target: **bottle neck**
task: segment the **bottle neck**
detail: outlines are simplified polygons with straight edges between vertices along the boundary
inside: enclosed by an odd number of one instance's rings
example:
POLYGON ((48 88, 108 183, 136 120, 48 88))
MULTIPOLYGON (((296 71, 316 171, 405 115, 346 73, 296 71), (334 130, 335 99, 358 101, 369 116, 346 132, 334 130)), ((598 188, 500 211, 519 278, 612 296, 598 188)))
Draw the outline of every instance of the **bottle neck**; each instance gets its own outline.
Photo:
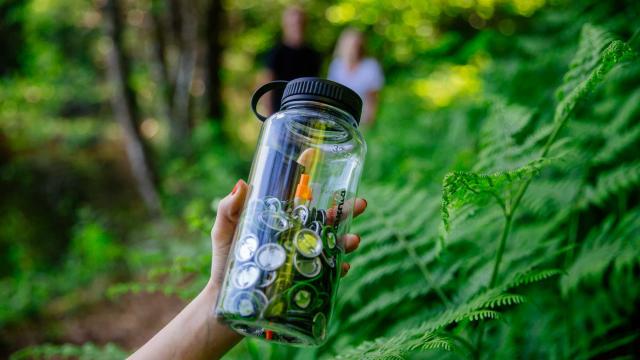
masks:
POLYGON ((358 128, 358 123, 352 115, 345 111, 339 108, 325 103, 313 101, 305 100, 300 100, 287 103, 280 110, 282 111, 290 109, 300 109, 300 108, 317 110, 322 112, 327 113, 332 116, 339 118, 355 128, 358 128))

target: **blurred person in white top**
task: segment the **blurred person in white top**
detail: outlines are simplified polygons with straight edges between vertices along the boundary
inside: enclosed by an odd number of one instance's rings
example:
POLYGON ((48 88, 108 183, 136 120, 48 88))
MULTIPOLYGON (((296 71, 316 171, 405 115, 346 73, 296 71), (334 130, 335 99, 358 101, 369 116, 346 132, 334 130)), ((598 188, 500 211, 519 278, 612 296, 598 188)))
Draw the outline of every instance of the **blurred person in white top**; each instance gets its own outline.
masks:
POLYGON ((329 69, 328 78, 344 85, 354 90, 362 98, 364 105, 360 124, 370 128, 374 122, 379 100, 379 92, 384 83, 384 76, 378 62, 374 59, 369 57, 365 57, 365 39, 363 33, 353 28, 347 28, 342 33, 337 43, 333 61, 331 63, 329 69))

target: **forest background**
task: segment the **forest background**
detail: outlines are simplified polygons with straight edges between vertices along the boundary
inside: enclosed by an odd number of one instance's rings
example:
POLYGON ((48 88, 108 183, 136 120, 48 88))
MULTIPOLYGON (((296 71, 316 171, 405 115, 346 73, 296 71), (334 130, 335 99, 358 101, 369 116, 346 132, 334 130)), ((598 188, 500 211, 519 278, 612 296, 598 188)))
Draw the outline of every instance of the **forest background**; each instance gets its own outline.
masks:
MULTIPOLYGON (((308 13, 308 41, 325 55, 325 70, 340 32, 349 25, 362 29, 368 38, 368 54, 380 60, 387 78, 376 126, 364 132, 369 147, 360 195, 369 200, 369 209, 352 229, 363 234, 363 245, 351 258, 353 268, 342 284, 328 343, 320 348, 304 352, 255 340, 244 340, 227 358, 337 357, 354 358, 633 358, 639 356, 640 262, 640 66, 638 62, 640 5, 637 1, 489 0, 414 1, 334 0, 297 2, 308 13)), ((280 35, 280 14, 290 1, 226 0, 28 0, 0 0, 0 357, 120 358, 134 350, 167 322, 206 282, 210 262, 209 233, 218 200, 229 191, 237 179, 247 177, 260 125, 250 112, 249 96, 259 84, 263 57, 280 35)))

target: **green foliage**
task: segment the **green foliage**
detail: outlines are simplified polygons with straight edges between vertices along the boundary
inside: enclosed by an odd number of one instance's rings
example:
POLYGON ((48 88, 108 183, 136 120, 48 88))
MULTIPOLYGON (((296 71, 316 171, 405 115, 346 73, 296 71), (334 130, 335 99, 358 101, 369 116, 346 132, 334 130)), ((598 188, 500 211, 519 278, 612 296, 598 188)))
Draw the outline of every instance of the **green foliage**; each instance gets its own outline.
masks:
MULTIPOLYGON (((371 34, 371 53, 384 63, 387 77, 377 124, 365 133, 369 148, 361 194, 369 201, 367 212, 351 228, 363 238, 360 249, 347 259, 353 266, 341 286, 327 344, 318 349, 299 351, 251 339, 236 348, 229 358, 290 358, 333 357, 349 359, 454 358, 580 358, 633 356, 640 342, 635 330, 640 300, 637 275, 640 259, 639 224, 640 142, 640 66, 638 59, 637 5, 634 1, 554 4, 539 10, 541 2, 503 1, 492 3, 370 2, 344 0, 308 3, 311 43, 328 52, 341 28, 324 25, 325 19, 340 26, 357 25, 371 34), (489 28, 477 32, 466 25, 489 28), (439 229, 446 227, 446 243, 439 229)), ((195 126, 189 155, 170 158, 161 151, 162 140, 149 141, 158 154, 161 186, 168 217, 162 221, 132 221, 127 231, 103 219, 102 212, 76 212, 76 202, 52 201, 69 209, 71 228, 57 264, 41 264, 27 240, 47 231, 33 229, 22 208, 1 207, 0 244, 10 277, 0 280, 0 325, 11 324, 44 310, 51 300, 70 296, 95 279, 125 267, 124 282, 110 286, 106 294, 115 302, 124 293, 158 292, 190 299, 209 278, 211 256, 208 235, 218 199, 228 192, 237 178, 247 174, 250 149, 240 141, 253 142, 257 129, 247 127, 243 119, 249 120, 246 96, 254 85, 252 61, 277 37, 278 18, 273 16, 285 3, 242 1, 224 6, 237 28, 230 31, 223 75, 230 120, 224 125, 208 123, 195 126), (237 131, 227 144, 220 144, 221 133, 237 131)), ((40 115, 60 111, 76 94, 83 103, 107 101, 102 86, 93 86, 95 72, 86 56, 67 64, 65 46, 34 30, 57 20, 63 33, 92 17, 86 4, 33 3, 29 11, 39 11, 26 22, 27 45, 34 56, 24 69, 30 78, 6 78, 0 88, 0 136, 10 132, 11 149, 21 153, 0 171, 2 185, 32 187, 40 177, 27 171, 30 158, 22 155, 42 143, 67 138, 59 157, 75 159, 71 168, 98 175, 77 182, 90 183, 110 173, 81 155, 93 143, 103 144, 114 127, 87 118, 64 122, 40 115), (62 17, 71 4, 87 14, 62 17)), ((127 354, 109 345, 103 348, 91 346, 47 345, 20 350, 14 358, 50 357, 121 358, 127 354)), ((146 66, 138 65, 134 79, 146 112, 154 95, 146 66)), ((89 27, 68 48, 84 47, 104 51, 94 28, 89 27)), ((110 210, 128 219, 129 210, 110 210)), ((120 185, 108 198, 126 189, 120 185)), ((135 51, 138 63, 145 56, 135 51)))
MULTIPOLYGON (((463 356, 478 356, 478 344, 490 342, 482 347, 482 357, 508 357, 514 353, 527 357, 549 357, 553 354, 588 356, 616 351, 627 354, 635 337, 624 330, 622 318, 631 311, 628 303, 639 303, 637 286, 614 293, 627 299, 602 314, 596 310, 572 312, 568 326, 552 325, 571 314, 563 313, 564 307, 583 302, 592 295, 582 292, 580 284, 589 285, 589 291, 598 290, 602 300, 611 302, 613 294, 594 281, 622 282, 632 272, 640 254, 631 234, 637 234, 638 210, 631 210, 635 200, 627 200, 635 191, 637 162, 613 145, 621 138, 625 139, 620 148, 629 149, 639 145, 634 133, 626 137, 612 129, 638 126, 628 118, 637 108, 617 86, 631 79, 607 74, 633 73, 629 68, 637 68, 634 50, 601 28, 586 24, 581 32, 579 45, 569 70, 556 94, 559 101, 554 111, 509 103, 509 94, 495 94, 480 132, 477 155, 467 167, 444 176, 441 216, 448 233, 446 248, 439 248, 432 193, 425 197, 418 188, 407 186, 401 188, 373 187, 363 190, 377 208, 353 227, 364 236, 365 244, 353 261, 354 267, 342 294, 346 299, 339 309, 339 335, 328 345, 339 358, 402 358, 417 350, 429 349, 429 337, 444 331, 458 336, 466 349, 463 356), (595 338, 585 339, 580 348, 559 340, 550 349, 547 344, 582 326, 595 323, 605 329, 612 315, 620 321, 617 326, 624 335, 610 347, 601 346, 595 338), (527 329, 489 322, 490 338, 477 337, 486 327, 473 328, 469 323, 506 317, 520 319, 538 318, 547 326, 560 326, 553 336, 542 333, 526 334, 527 329), (576 220, 593 218, 593 206, 611 205, 611 199, 617 199, 623 210, 601 224, 576 220), (526 306, 525 300, 532 296, 562 303, 544 311, 526 306), (344 352, 344 344, 359 344, 358 339, 374 337, 374 341, 366 341, 344 352), (517 352, 520 337, 525 337, 532 344, 517 352), (588 154, 600 154, 597 144, 603 144, 606 152, 594 159, 588 154), (590 229, 594 233, 582 241, 581 234, 590 229), (523 310, 504 309, 510 305, 521 305, 523 310), (540 282, 555 284, 543 287, 535 285, 540 282), (524 294, 512 294, 517 288, 524 294)), ((447 132, 459 131, 452 123, 434 137, 449 139, 447 132)), ((432 159, 446 165, 455 154, 448 153, 448 159, 432 159)), ((446 148, 446 140, 434 141, 446 148)))
POLYGON ((482 207, 487 206, 490 201, 495 201, 507 212, 506 205, 511 203, 512 198, 517 195, 516 191, 525 183, 529 182, 536 175, 547 162, 544 158, 519 168, 488 175, 479 174, 472 172, 453 172, 446 175, 443 181, 442 219, 448 232, 450 225, 451 211, 459 209, 466 205, 473 205, 477 207, 482 207))
POLYGON ((640 263, 640 258, 637 251, 639 239, 637 235, 640 230, 640 209, 635 209, 630 211, 614 225, 614 217, 606 219, 601 227, 593 229, 587 236, 576 259, 567 270, 568 276, 562 279, 561 288, 564 294, 574 291, 582 281, 602 278, 608 267, 612 266, 615 272, 633 271, 633 266, 640 263))
POLYGON ((110 343, 102 347, 93 344, 89 342, 80 346, 68 344, 60 345, 46 344, 35 346, 25 348, 11 355, 10 360, 33 359, 69 359, 92 360, 113 360, 125 358, 128 354, 117 346, 110 343))
POLYGON ((81 210, 79 216, 79 221, 74 228, 69 250, 59 267, 47 272, 39 270, 24 271, 13 277, 0 280, 0 296, 4 304, 0 308, 0 325, 10 324, 15 321, 19 320, 28 314, 45 310, 46 304, 55 299, 65 297, 73 304, 75 298, 79 296, 85 286, 100 277, 110 273, 117 274, 116 265, 123 254, 122 246, 114 242, 113 235, 107 231, 104 223, 86 208, 81 210))

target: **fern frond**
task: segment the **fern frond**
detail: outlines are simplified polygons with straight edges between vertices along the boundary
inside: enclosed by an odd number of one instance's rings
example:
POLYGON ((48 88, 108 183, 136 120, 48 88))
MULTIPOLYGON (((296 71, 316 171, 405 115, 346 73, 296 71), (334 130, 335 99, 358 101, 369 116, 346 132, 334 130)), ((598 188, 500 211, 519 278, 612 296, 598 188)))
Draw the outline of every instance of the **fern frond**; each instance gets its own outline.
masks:
POLYGON ((496 311, 492 310, 480 309, 482 310, 476 310, 468 313, 461 316, 454 321, 459 322, 464 320, 475 321, 490 319, 500 319, 501 317, 500 313, 496 311))
POLYGON ((630 163, 624 164, 617 167, 610 171, 604 173, 599 176, 596 185, 587 187, 582 198, 578 200, 578 208, 583 209, 592 204, 600 206, 604 204, 609 199, 615 195, 623 193, 640 185, 640 161, 630 163))
POLYGON ((537 174, 550 161, 545 159, 540 159, 520 168, 488 175, 479 174, 471 172, 453 172, 446 175, 443 182, 442 212, 441 216, 446 231, 449 231, 451 214, 454 210, 458 209, 465 205, 471 204, 477 206, 485 205, 492 200, 496 201, 504 208, 507 201, 510 200, 514 186, 529 180, 537 174))
POLYGON ((565 178, 557 179, 549 179, 541 178, 531 183, 528 191, 523 198, 522 205, 523 209, 539 218, 548 218, 569 207, 576 197, 582 183, 582 179, 569 176, 565 178))
POLYGON ((432 318, 419 326, 402 331, 389 337, 376 339, 377 340, 365 342, 356 348, 345 352, 345 357, 338 358, 367 358, 372 354, 384 355, 389 354, 402 354, 406 353, 407 349, 418 348, 422 343, 422 339, 429 334, 431 334, 445 326, 467 319, 493 318, 498 316, 495 311, 490 310, 486 310, 482 312, 477 312, 485 304, 497 298, 501 293, 500 289, 491 289, 480 294, 464 303, 444 311, 438 316, 432 318))
MULTIPOLYGON (((612 135, 618 133, 623 133, 625 129, 637 119, 637 115, 640 111, 640 89, 636 90, 628 96, 621 106, 617 101, 615 105, 616 114, 613 119, 608 123, 604 129, 605 135, 612 135)), ((638 72, 640 72, 640 65, 635 67, 639 69, 638 72)), ((640 74, 638 74, 639 78, 640 74)))
POLYGON ((457 347, 457 345, 454 340, 446 336, 434 333, 431 333, 422 338, 422 343, 417 347, 411 348, 411 350, 421 349, 422 350, 438 350, 453 351, 453 349, 457 347))
POLYGON ((522 295, 505 293, 498 296, 482 305, 483 307, 487 307, 492 309, 498 307, 520 304, 526 302, 526 297, 522 295))
MULTIPOLYGON (((613 134, 608 137, 608 140, 602 148, 598 152, 596 156, 593 160, 595 165, 608 163, 616 159, 619 155, 623 153, 634 145, 638 144, 640 141, 640 125, 637 125, 631 129, 620 134, 613 134)), ((640 105, 640 99, 638 99, 639 103, 640 105)), ((638 106, 639 110, 640 106, 638 106)))
MULTIPOLYGON (((343 296, 344 298, 358 301, 360 299, 356 295, 361 293, 364 288, 395 274, 401 274, 407 271, 411 271, 415 266, 414 262, 402 261, 389 261, 391 262, 368 263, 369 265, 365 266, 366 263, 360 262, 360 267, 366 271, 361 276, 357 276, 354 280, 350 282, 348 288, 344 291, 343 296)), ((436 258, 436 250, 434 248, 420 257, 420 261, 426 266, 427 265, 436 258)), ((355 268, 359 265, 354 261, 360 258, 355 258, 351 265, 355 268)), ((404 253, 405 251, 404 247, 401 247, 399 252, 404 253)))
POLYGON ((524 152, 519 152, 514 136, 518 134, 530 121, 532 117, 532 111, 522 106, 513 104, 507 105, 505 100, 500 99, 494 99, 489 114, 483 126, 480 136, 480 152, 478 156, 478 161, 474 167, 474 172, 491 172, 500 169, 511 168, 517 166, 517 162, 524 152))
MULTIPOLYGON (((387 242, 363 249, 359 249, 358 256, 353 258, 350 262, 354 268, 368 264, 367 266, 378 266, 383 265, 382 260, 386 258, 390 258, 406 253, 403 244, 397 242, 392 239, 387 239, 387 242)), ((427 233, 422 233, 417 236, 409 240, 414 247, 418 248, 435 243, 435 239, 427 233)), ((364 238, 368 241, 370 239, 364 238)))
POLYGON ((554 276, 558 276, 566 273, 562 270, 558 269, 542 269, 538 270, 530 270, 530 271, 518 274, 514 279, 507 284, 507 288, 513 288, 545 280, 554 276))
POLYGON ((578 49, 570 65, 570 69, 564 76, 562 86, 556 91, 556 95, 559 100, 563 99, 582 83, 598 65, 600 61, 602 52, 615 38, 607 31, 587 23, 582 29, 578 49))
POLYGON ((612 226, 613 222, 611 218, 602 226, 591 233, 575 260, 567 270, 567 276, 561 280, 561 288, 564 295, 575 289, 579 283, 588 278, 603 277, 606 268, 615 263, 619 270, 633 263, 640 263, 640 241, 637 235, 640 231, 640 209, 631 210, 615 227, 612 226))
MULTIPOLYGON (((557 107, 554 114, 554 123, 565 123, 579 102, 588 95, 601 83, 605 77, 615 65, 637 55, 626 43, 616 40, 611 42, 600 55, 595 62, 591 60, 585 61, 577 55, 576 60, 580 69, 570 80, 569 85, 564 89, 573 89, 565 95, 562 91, 559 97, 561 100, 557 107), (587 71, 586 68, 593 69, 592 71, 587 71)), ((592 34, 589 30, 586 34, 592 34)), ((586 25, 585 28, 590 28, 586 25)))
MULTIPOLYGON (((414 300, 422 296, 424 296, 434 291, 434 288, 428 284, 417 282, 423 286, 416 286, 416 282, 409 282, 409 283, 399 286, 389 292, 384 293, 375 298, 371 298, 367 299, 367 304, 350 316, 348 323, 352 324, 375 315, 379 311, 392 308, 397 305, 405 302, 414 300)), ((457 266, 453 266, 442 273, 434 274, 434 281, 436 286, 446 283, 451 280, 459 264, 457 266)))

